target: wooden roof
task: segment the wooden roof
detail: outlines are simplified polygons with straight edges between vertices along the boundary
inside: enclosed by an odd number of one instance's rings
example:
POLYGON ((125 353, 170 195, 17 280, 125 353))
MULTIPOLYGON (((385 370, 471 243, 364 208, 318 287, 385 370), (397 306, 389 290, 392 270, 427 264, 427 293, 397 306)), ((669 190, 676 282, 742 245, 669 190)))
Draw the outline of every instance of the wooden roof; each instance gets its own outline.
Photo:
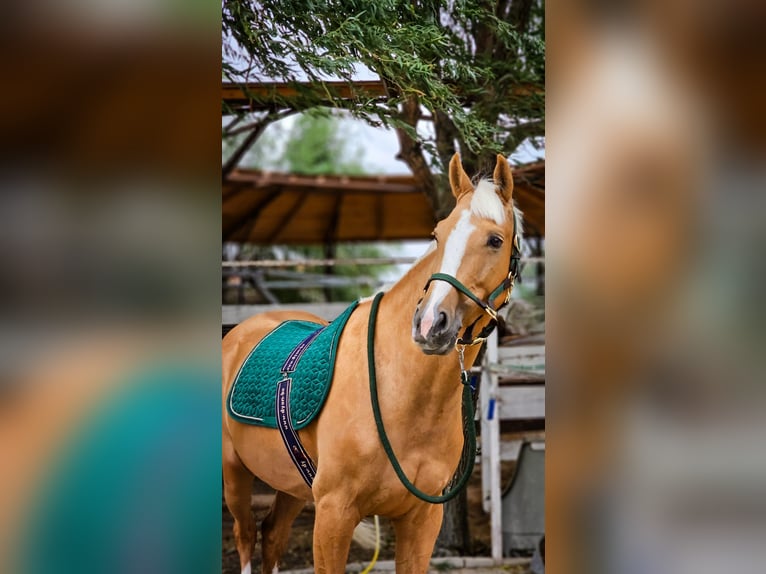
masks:
MULTIPOLYGON (((365 241, 423 239, 428 238, 435 224, 431 208, 425 195, 417 188, 413 176, 310 176, 235 169, 223 183, 223 240, 261 244, 317 244, 350 241, 365 241)), ((525 214, 525 228, 530 235, 544 235, 544 161, 514 169, 515 201, 525 214)))
MULTIPOLYGON (((286 101, 294 101, 304 96, 328 104, 333 104, 339 100, 386 100, 392 95, 382 80, 356 80, 352 82, 342 81, 308 82, 251 82, 238 84, 229 82, 222 82, 222 103, 231 111, 250 112, 282 107, 286 101)), ((513 87, 513 97, 544 96, 544 89, 537 85, 525 83, 513 87)), ((457 93, 462 100, 470 101, 476 98, 474 94, 461 94, 458 88, 457 93)))

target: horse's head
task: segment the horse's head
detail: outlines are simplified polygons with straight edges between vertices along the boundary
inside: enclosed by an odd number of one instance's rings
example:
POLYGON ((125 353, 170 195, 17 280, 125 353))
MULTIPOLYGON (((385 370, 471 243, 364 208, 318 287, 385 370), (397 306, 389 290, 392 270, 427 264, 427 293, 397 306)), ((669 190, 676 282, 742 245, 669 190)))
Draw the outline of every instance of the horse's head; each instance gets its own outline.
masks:
POLYGON ((513 183, 511 170, 504 156, 498 155, 492 181, 480 181, 475 190, 456 153, 449 165, 449 181, 457 202, 453 212, 436 226, 434 233, 434 273, 426 284, 424 293, 413 318, 412 337, 426 354, 447 354, 457 342, 468 343, 484 335, 495 325, 495 311, 508 300, 518 269, 519 247, 517 220, 512 201, 513 183))

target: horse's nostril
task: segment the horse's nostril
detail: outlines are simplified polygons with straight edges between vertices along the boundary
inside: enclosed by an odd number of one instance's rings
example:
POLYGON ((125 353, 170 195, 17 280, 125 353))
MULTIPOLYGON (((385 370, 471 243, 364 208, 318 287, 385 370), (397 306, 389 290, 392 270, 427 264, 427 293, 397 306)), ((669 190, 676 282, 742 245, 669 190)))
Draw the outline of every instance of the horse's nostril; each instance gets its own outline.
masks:
POLYGON ((436 334, 439 334, 445 331, 447 326, 448 321, 446 313, 442 311, 440 312, 436 323, 433 328, 433 332, 436 334))

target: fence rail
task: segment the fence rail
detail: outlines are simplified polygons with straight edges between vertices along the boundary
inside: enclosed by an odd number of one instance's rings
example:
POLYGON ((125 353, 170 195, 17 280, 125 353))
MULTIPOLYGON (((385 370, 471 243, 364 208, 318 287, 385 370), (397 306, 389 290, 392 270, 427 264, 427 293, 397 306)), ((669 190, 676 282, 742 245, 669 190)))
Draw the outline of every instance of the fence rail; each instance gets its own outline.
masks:
MULTIPOLYGON (((413 257, 378 257, 376 258, 332 259, 281 260, 257 260, 223 261, 222 268, 286 268, 309 267, 351 266, 412 264, 419 258, 413 257)), ((545 263, 545 257, 523 257, 520 263, 545 263)))

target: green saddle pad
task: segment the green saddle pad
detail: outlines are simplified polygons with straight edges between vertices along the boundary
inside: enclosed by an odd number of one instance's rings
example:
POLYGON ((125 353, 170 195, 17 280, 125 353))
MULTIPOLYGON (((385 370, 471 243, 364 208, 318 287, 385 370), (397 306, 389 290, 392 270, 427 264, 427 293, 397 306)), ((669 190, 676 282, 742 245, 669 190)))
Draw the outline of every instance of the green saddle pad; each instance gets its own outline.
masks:
POLYGON ((254 347, 241 367, 230 390, 227 402, 227 410, 232 417, 241 422, 264 427, 277 428, 276 411, 276 389, 279 381, 289 376, 292 380, 290 396, 290 412, 294 429, 298 430, 308 425, 319 414, 329 390, 335 363, 338 341, 348 319, 356 306, 355 302, 327 326, 307 321, 291 320, 282 323, 267 335, 254 347), (313 334, 313 338, 298 357, 298 346, 313 334), (289 357, 295 370, 286 374, 282 370, 289 357))

